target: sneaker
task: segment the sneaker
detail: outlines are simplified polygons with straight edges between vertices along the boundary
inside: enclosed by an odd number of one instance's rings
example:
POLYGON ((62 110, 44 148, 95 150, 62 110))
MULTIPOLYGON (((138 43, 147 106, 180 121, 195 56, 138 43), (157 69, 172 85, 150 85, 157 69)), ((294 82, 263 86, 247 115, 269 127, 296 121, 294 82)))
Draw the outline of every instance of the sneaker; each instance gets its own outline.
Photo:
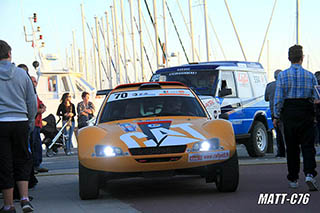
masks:
POLYGON ((309 191, 317 191, 319 190, 318 187, 317 183, 312 174, 307 174, 305 181, 309 188, 309 191))
POLYGON ((298 181, 296 180, 294 181, 289 181, 289 188, 295 189, 299 187, 298 181))
POLYGON ((4 209, 4 205, 0 210, 0 213, 16 213, 15 207, 13 206, 9 208, 11 209, 6 210, 4 209))
POLYGON ((44 167, 36 167, 35 169, 36 171, 41 173, 44 172, 48 172, 48 169, 44 167))
MULTIPOLYGON (((33 200, 33 196, 30 196, 29 194, 29 201, 32 201, 33 200)), ((14 199, 14 202, 20 202, 20 198, 18 199, 14 199)), ((30 189, 29 188, 29 190, 30 190, 30 189)))
POLYGON ((30 202, 31 201, 25 200, 24 200, 20 201, 20 202, 23 213, 33 212, 34 209, 30 202))

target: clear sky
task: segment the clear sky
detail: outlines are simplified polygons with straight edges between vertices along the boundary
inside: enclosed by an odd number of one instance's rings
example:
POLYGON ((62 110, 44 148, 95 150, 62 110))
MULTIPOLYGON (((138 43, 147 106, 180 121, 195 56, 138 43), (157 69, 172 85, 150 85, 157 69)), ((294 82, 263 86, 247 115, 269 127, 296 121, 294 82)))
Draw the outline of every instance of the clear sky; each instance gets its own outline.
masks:
MULTIPOLYGON (((1 27, 0 39, 7 41, 12 47, 13 60, 16 64, 25 63, 30 67, 34 58, 34 53, 30 43, 25 42, 24 37, 23 26, 26 26, 27 32, 31 32, 31 27, 28 17, 31 17, 33 13, 37 13, 38 21, 36 26, 40 26, 44 41, 46 45, 42 52, 59 54, 65 67, 66 52, 71 56, 72 30, 76 31, 76 45, 83 53, 83 46, 80 4, 83 2, 86 21, 95 30, 94 17, 103 18, 105 24, 105 10, 109 15, 109 22, 111 22, 110 7, 114 2, 110 0, 57 0, 53 1, 45 0, 0 0, 0 23, 1 27)), ((228 0, 228 5, 245 52, 248 61, 257 61, 275 0, 228 0)), ((296 0, 278 0, 267 38, 269 45, 265 44, 264 50, 260 61, 264 67, 272 73, 276 69, 286 69, 289 65, 287 57, 288 48, 296 42, 295 32, 296 0)), ((320 1, 316 0, 300 0, 300 44, 304 47, 305 59, 303 66, 313 72, 320 70, 320 49, 319 38, 320 30, 318 26, 320 1)), ((244 60, 241 50, 226 8, 224 0, 207 0, 208 14, 220 41, 227 60, 244 60)), ((189 17, 188 0, 180 0, 178 5, 177 0, 167 0, 170 10, 172 14, 188 56, 191 61, 191 40, 182 16, 189 23, 189 17), (183 12, 183 16, 179 11, 179 3, 183 12)), ((206 61, 206 50, 203 6, 201 6, 202 0, 193 0, 192 6, 195 46, 200 56, 200 61, 206 61)), ((187 63, 167 10, 166 15, 168 42, 167 46, 169 54, 173 52, 178 54, 179 58, 171 58, 170 66, 180 63, 187 63)), ((147 51, 154 71, 156 67, 154 45, 154 32, 143 0, 141 0, 142 12, 146 22, 143 26, 143 35, 147 51)), ((210 42, 210 60, 225 60, 209 21, 208 23, 210 42)), ((129 5, 128 0, 123 0, 126 21, 127 59, 131 59, 133 54, 131 49, 129 5)), ((164 42, 164 36, 162 0, 156 0, 158 28, 161 41, 164 42)), ((118 33, 121 52, 122 46, 120 0, 116 0, 117 14, 119 26, 118 33)), ((87 50, 92 52, 92 40, 86 27, 87 50)), ((140 54, 138 35, 135 28, 136 54, 138 58, 140 54)), ((134 15, 138 22, 137 1, 133 0, 134 15)), ((145 66, 148 79, 151 73, 146 61, 145 66)), ((148 0, 150 10, 153 16, 153 1, 148 0)), ((113 47, 113 40, 111 35, 111 47, 113 47)), ((132 69, 131 61, 127 66, 132 69)))

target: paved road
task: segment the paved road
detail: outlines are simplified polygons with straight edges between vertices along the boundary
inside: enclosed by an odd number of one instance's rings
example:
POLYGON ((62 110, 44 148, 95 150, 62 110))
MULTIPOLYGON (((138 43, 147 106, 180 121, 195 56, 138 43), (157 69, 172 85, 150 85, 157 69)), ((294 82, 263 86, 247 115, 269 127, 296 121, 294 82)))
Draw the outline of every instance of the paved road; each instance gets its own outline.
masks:
MULTIPOLYGON (((183 176, 171 178, 148 179, 136 178, 110 181, 102 190, 99 199, 95 200, 81 201, 78 195, 78 178, 76 169, 55 170, 61 174, 59 175, 38 176, 39 183, 35 190, 30 192, 35 198, 33 203, 38 212, 72 212, 80 213, 85 212, 110 212, 119 213, 134 212, 161 213, 166 212, 170 213, 219 212, 288 212, 292 213, 299 212, 318 212, 319 208, 320 192, 315 192, 309 193, 301 175, 299 190, 292 190, 288 188, 286 177, 286 164, 277 164, 245 165, 240 166, 240 183, 237 192, 233 193, 221 193, 216 190, 215 184, 206 184, 203 178, 190 176, 183 176), (309 196, 309 202, 305 205, 301 204, 291 205, 289 201, 285 201, 284 204, 271 205, 257 205, 261 193, 267 193, 272 194, 276 193, 287 194, 287 199, 295 196, 298 192, 304 196, 309 196), (64 171, 68 171, 69 175, 61 175, 64 171)), ((320 182, 320 178, 316 179, 320 182)))
MULTIPOLYGON (((269 154, 265 157, 256 159, 250 158, 242 146, 237 146, 240 162, 240 183, 237 192, 233 193, 219 193, 213 183, 207 184, 201 177, 187 176, 181 176, 170 178, 148 179, 136 178, 110 181, 101 191, 101 196, 95 200, 81 201, 78 195, 77 155, 69 156, 65 156, 62 152, 56 156, 51 158, 44 158, 44 165, 51 170, 47 173, 39 174, 38 177, 39 182, 36 188, 29 193, 35 197, 32 202, 37 212, 50 213, 75 212, 79 213, 86 212, 113 212, 117 213, 136 212, 150 212, 154 213, 161 212, 183 213, 193 212, 257 212, 261 213, 266 212, 319 212, 319 208, 320 192, 314 192, 310 193, 309 201, 307 205, 299 204, 291 205, 289 201, 285 201, 284 204, 271 205, 257 205, 261 193, 285 193, 290 198, 300 194, 304 196, 308 196, 308 192, 301 172, 300 187, 298 190, 292 190, 288 188, 286 177, 287 170, 284 158, 273 158, 274 154, 269 154)), ((18 211, 20 209, 17 202, 16 206, 18 211)), ((320 177, 316 178, 320 183, 320 177)), ((317 161, 320 162, 319 156, 317 161)))
MULTIPOLYGON (((46 157, 44 153, 43 166, 44 166, 48 168, 52 171, 61 170, 73 169, 78 168, 78 164, 77 151, 75 148, 73 151, 74 154, 71 156, 66 156, 63 151, 64 150, 60 149, 58 155, 50 158, 46 157)), ((266 154, 264 157, 259 158, 255 158, 249 157, 244 145, 237 145, 237 151, 240 163, 243 165, 252 164, 260 164, 281 163, 285 163, 287 159, 283 158, 274 158, 275 154, 271 153, 266 154)), ((320 152, 320 146, 317 147, 318 152, 320 152)), ((317 156, 317 158, 320 162, 320 156, 317 156)), ((276 150, 276 146, 274 149, 276 150)))

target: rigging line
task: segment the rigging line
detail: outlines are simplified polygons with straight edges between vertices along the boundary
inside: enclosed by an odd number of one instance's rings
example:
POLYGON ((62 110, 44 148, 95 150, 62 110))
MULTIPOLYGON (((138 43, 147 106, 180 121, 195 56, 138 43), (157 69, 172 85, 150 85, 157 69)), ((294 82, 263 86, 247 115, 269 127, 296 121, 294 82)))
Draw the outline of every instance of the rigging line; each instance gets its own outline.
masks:
MULTIPOLYGON (((125 61, 122 57, 120 52, 119 55, 123 66, 125 69, 125 61)), ((128 75, 127 77, 127 81, 128 80, 130 84, 131 82, 130 78, 128 75)), ((123 73, 122 77, 125 78, 124 74, 123 73)))
POLYGON ((240 39, 238 34, 234 23, 232 18, 231 13, 228 6, 227 1, 228 0, 224 0, 225 4, 226 7, 231 21, 233 26, 233 28, 235 32, 236 36, 238 40, 238 42, 240 46, 242 53, 244 57, 245 61, 247 61, 247 59, 244 52, 240 39))
POLYGON ((187 26, 187 22, 183 13, 181 6, 179 2, 179 0, 176 0, 178 7, 183 19, 188 33, 191 38, 191 33, 188 27, 187 26))
POLYGON ((260 59, 263 51, 264 45, 266 40, 270 25, 271 25, 271 23, 274 12, 276 6, 277 0, 275 0, 274 3, 271 15, 269 21, 266 31, 262 45, 258 59, 258 62, 260 62, 260 59))
MULTIPOLYGON (((105 42, 105 40, 102 28, 100 24, 99 23, 99 28, 102 36, 104 40, 105 42)), ((120 53, 118 54, 120 54, 120 58, 122 63, 124 67, 125 68, 126 68, 125 65, 124 61, 120 53)), ((127 81, 128 79, 129 83, 133 82, 131 81, 129 76, 127 76, 127 81)), ((109 56, 111 57, 111 61, 112 59, 112 58, 109 51, 109 47, 107 48, 108 50, 109 56)), ((116 74, 116 69, 113 63, 113 60, 112 63, 112 64, 114 68, 116 74)), ((121 76, 124 78, 125 78, 125 76, 121 76)))
POLYGON ((173 24, 178 37, 179 41, 181 45, 186 58, 187 62, 190 63, 187 55, 183 44, 182 42, 179 34, 175 23, 172 16, 171 12, 167 3, 166 1, 166 4, 171 20, 173 24))
POLYGON ((212 28, 215 35, 218 43, 223 55, 225 60, 227 60, 226 56, 223 49, 220 41, 216 31, 213 25, 211 18, 209 16, 209 20, 211 27, 212 28))
MULTIPOLYGON (((160 37, 158 34, 158 41, 162 51, 164 57, 167 62, 167 57, 163 47, 162 43, 160 39, 160 37)), ((148 13, 152 23, 155 28, 154 24, 154 21, 151 14, 147 3, 146 0, 144 0, 148 13)))
MULTIPOLYGON (((145 28, 148 36, 149 41, 152 47, 154 54, 156 54, 156 52, 152 39, 149 31, 147 26, 145 18, 143 14, 141 14, 145 28)), ((142 29, 141 30, 142 32, 142 29)))
MULTIPOLYGON (((131 57, 132 59, 131 54, 128 48, 128 45, 126 45, 126 50, 129 57, 127 58, 131 59, 131 57)), ((130 32, 129 28, 127 22, 125 22, 125 27, 126 25, 127 32, 130 32)), ((128 33, 130 34, 132 33, 128 33)), ((133 40, 132 42, 134 42, 133 40)))
MULTIPOLYGON (((112 57, 110 51, 109 46, 107 46, 107 49, 109 56, 111 60, 112 66, 114 68, 115 74, 116 72, 116 68, 112 59, 112 57)), ((99 23, 99 27, 102 37, 104 41, 105 42, 106 42, 105 39, 103 32, 103 31, 100 24, 99 23)))
MULTIPOLYGON (((191 35, 191 33, 188 27, 188 25, 183 12, 181 6, 179 2, 179 0, 176 0, 177 3, 180 11, 180 13, 183 18, 187 31, 189 35, 189 36, 191 40, 193 35, 191 35)), ((196 48, 195 47, 195 51, 198 61, 200 61, 199 53, 198 52, 196 48)), ((189 21, 190 25, 191 25, 191 24, 189 21)))
MULTIPOLYGON (((143 43, 143 48, 148 62, 150 69, 151 73, 154 74, 151 63, 148 56, 146 49, 144 44, 143 43)), ((138 32, 142 31, 141 30, 140 31, 136 20, 134 16, 133 18, 138 32)), ((141 57, 143 57, 142 55, 141 57)))
MULTIPOLYGON (((103 68, 105 74, 108 80, 110 80, 107 74, 105 66, 101 58, 100 61, 100 62, 103 68)), ((93 35, 93 33, 92 33, 89 25, 87 21, 86 23, 90 33, 91 37, 94 38, 93 35)), ((98 48, 96 44, 95 43, 95 48, 97 52, 98 50, 98 48)))
POLYGON ((143 46, 146 56, 150 69, 150 70, 153 76, 153 74, 154 74, 151 63, 146 50, 145 46, 143 46))

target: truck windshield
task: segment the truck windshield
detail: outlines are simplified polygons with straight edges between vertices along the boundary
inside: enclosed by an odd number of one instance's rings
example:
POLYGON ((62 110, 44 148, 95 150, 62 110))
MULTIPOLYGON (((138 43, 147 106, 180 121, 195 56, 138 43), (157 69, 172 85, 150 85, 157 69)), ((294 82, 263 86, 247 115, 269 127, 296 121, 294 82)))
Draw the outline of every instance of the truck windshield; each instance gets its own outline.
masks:
POLYGON ((151 81, 176 81, 181 82, 193 89, 198 95, 215 96, 217 84, 218 75, 218 71, 216 70, 198 70, 192 69, 194 70, 182 71, 174 71, 162 72, 158 74, 154 74, 151 79, 151 81))

